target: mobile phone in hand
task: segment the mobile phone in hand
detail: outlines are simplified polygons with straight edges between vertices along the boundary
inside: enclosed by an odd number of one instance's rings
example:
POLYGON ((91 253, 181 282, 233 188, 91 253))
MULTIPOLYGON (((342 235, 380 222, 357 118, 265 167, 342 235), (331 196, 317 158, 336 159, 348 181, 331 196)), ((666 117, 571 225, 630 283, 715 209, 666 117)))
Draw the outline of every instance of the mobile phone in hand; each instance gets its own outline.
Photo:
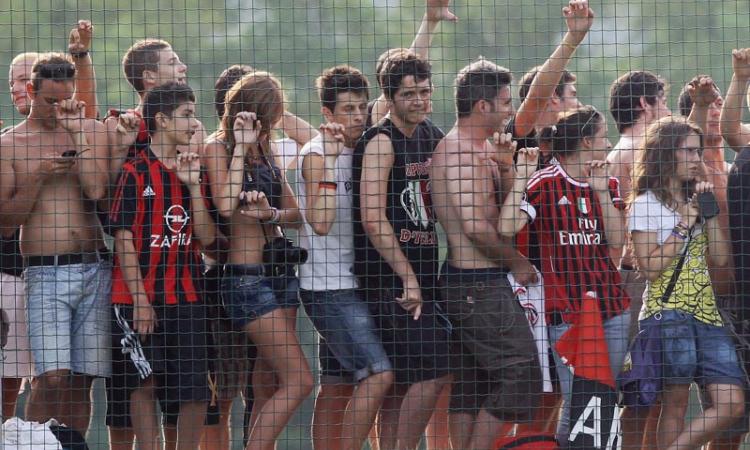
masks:
POLYGON ((700 215, 703 219, 709 219, 717 216, 720 212, 720 208, 713 192, 703 192, 697 195, 697 199, 698 207, 700 215))
POLYGON ((79 153, 75 150, 66 150, 66 151, 62 153, 62 157, 69 158, 73 158, 77 156, 78 154, 79 153))

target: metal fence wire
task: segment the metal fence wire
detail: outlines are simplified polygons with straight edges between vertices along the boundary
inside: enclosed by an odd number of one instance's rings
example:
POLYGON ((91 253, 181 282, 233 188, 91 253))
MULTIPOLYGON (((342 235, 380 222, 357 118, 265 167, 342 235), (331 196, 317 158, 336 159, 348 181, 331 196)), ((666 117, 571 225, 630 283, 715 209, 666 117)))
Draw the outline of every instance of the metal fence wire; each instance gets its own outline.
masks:
POLYGON ((750 5, 749 1, 479 0, 162 0, 158 1, 0 0, 0 64, 8 68, 8 95, 0 99, 0 300, 2 449, 210 450, 335 449, 740 449, 750 428, 750 124, 745 122, 750 76, 750 5))

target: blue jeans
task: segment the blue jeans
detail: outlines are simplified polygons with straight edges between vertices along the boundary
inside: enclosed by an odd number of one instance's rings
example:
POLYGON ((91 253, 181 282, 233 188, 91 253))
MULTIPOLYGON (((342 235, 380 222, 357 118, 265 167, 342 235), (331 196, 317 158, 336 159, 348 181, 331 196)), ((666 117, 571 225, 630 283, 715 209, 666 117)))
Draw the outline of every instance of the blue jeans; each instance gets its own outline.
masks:
MULTIPOLYGON (((391 365, 378 336, 374 321, 367 306, 355 290, 312 291, 300 290, 300 297, 307 313, 324 342, 328 352, 334 356, 344 373, 351 374, 350 380, 358 382, 374 374, 385 372, 391 370, 391 365)), ((323 369, 322 382, 341 382, 334 374, 327 373, 323 369)))
POLYGON ((266 276, 262 265, 225 265, 223 277, 221 281, 221 294, 223 303, 229 319, 239 328, 243 329, 249 323, 277 309, 295 308, 299 306, 298 294, 299 284, 298 278, 292 274, 286 274, 272 277, 266 276))
MULTIPOLYGON (((549 337, 552 349, 559 381, 563 398, 563 408, 557 430, 557 438, 559 442, 566 442, 570 432, 570 404, 572 397, 572 390, 573 376, 569 367, 565 365, 555 349, 555 345, 562 336, 572 325, 564 323, 556 326, 548 326, 549 337)), ((629 346, 628 337, 630 322, 630 312, 623 313, 604 322, 603 326, 608 347, 610 367, 614 376, 620 372, 629 346)))
MULTIPOLYGON (((712 384, 727 384, 744 386, 744 374, 739 363, 734 340, 727 328, 704 323, 687 313, 675 310, 663 310, 660 319, 663 355, 663 375, 665 384, 689 384, 694 381, 701 386, 712 384)), ((652 324, 658 320, 653 316, 640 321, 645 324, 652 324)))
POLYGON ((55 370, 70 370, 74 372, 99 377, 108 377, 111 373, 111 324, 110 319, 111 263, 107 261, 53 266, 29 266, 25 271, 28 328, 31 348, 34 359, 36 376, 55 370))

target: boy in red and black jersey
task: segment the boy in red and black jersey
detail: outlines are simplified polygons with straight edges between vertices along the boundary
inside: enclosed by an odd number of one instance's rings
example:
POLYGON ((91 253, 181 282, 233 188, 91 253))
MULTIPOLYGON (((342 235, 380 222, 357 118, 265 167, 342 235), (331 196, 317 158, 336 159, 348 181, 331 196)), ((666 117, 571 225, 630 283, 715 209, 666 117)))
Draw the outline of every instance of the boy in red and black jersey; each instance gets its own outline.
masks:
POLYGON ((208 209, 201 183, 199 157, 194 153, 178 153, 177 146, 188 144, 200 125, 195 118, 195 98, 192 90, 184 84, 168 83, 150 91, 144 99, 143 116, 151 137, 151 144, 123 166, 108 223, 115 238, 116 254, 112 294, 114 321, 113 342, 120 350, 115 352, 111 393, 120 393, 114 401, 130 402, 130 418, 141 449, 158 448, 159 425, 154 405, 157 389, 161 389, 167 402, 179 403, 178 448, 197 448, 200 437, 209 393, 207 378, 208 365, 206 351, 205 316, 201 284, 201 260, 198 248, 211 249, 217 240, 217 231, 208 209))

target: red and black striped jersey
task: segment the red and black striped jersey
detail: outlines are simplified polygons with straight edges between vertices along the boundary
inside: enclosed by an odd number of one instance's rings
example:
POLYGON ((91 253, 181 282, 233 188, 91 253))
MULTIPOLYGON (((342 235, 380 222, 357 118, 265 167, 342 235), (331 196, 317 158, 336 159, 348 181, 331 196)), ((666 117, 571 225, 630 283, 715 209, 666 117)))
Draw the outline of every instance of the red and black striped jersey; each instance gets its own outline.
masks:
MULTIPOLYGON (((606 238, 601 205, 588 183, 578 181, 569 176, 560 165, 556 164, 536 172, 527 184, 526 198, 521 208, 529 217, 529 223, 521 240, 531 245, 529 256, 544 276, 545 305, 547 313, 559 312, 567 322, 572 323, 569 314, 580 311, 580 303, 586 292, 592 291, 597 294, 604 321, 628 309, 630 301, 622 285, 620 276, 611 258, 606 238)), ((609 182, 611 202, 619 209, 624 209, 625 205, 619 193, 619 181, 611 177, 609 182)))
MULTIPOLYGON (((201 270, 202 262, 197 244, 193 239, 193 230, 191 218, 191 197, 188 187, 180 182, 175 172, 168 168, 147 148, 123 165, 108 222, 112 234, 121 229, 133 232, 133 241, 138 257, 145 290, 151 303, 171 305, 186 302, 191 303, 201 300, 202 288, 201 270)), ((123 277, 120 258, 115 254, 112 290, 112 302, 116 304, 132 304, 131 295, 123 277)))

